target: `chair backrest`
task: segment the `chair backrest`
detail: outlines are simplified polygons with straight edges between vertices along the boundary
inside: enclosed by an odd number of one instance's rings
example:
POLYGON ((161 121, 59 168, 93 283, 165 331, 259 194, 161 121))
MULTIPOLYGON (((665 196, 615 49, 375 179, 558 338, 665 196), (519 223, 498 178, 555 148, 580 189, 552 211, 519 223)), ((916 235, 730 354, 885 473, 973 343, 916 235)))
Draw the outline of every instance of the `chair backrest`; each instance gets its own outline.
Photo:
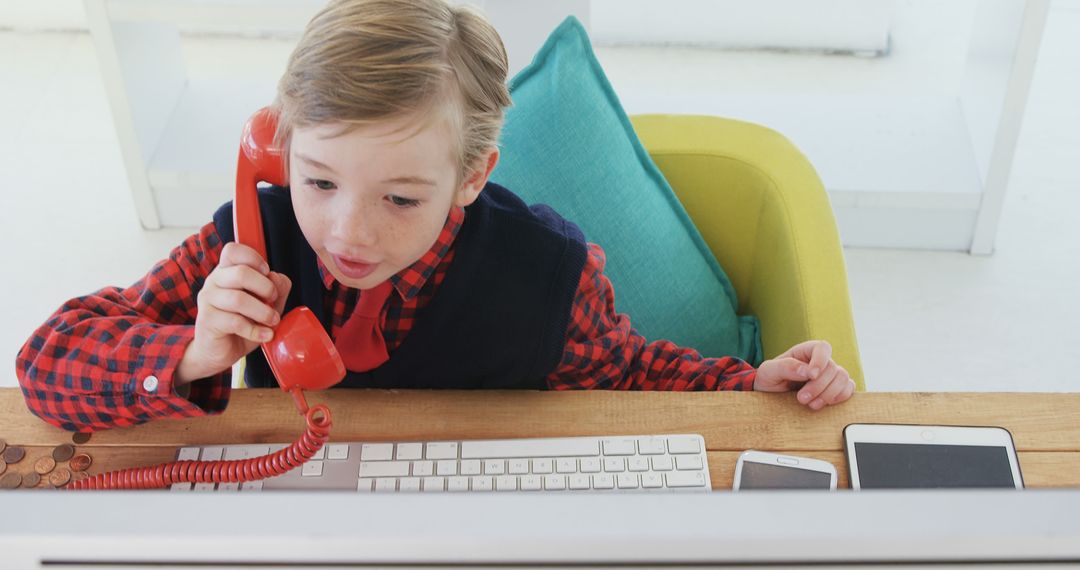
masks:
POLYGON ((797 343, 809 339, 826 339, 832 344, 835 360, 846 368, 861 390, 865 388, 854 327, 842 247, 828 196, 812 165, 787 138, 765 127, 731 119, 701 116, 646 115, 631 117, 639 138, 667 179, 734 286, 739 302, 739 314, 754 314, 760 319, 764 357, 769 358, 797 343))

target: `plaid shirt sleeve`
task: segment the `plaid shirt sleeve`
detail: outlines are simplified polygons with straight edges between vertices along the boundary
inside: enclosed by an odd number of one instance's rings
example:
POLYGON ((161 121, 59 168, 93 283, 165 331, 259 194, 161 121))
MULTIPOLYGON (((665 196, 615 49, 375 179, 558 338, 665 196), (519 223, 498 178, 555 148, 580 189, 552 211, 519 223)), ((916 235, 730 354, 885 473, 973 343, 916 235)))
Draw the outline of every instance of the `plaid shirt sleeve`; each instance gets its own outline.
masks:
POLYGON ((674 391, 752 390, 757 370, 743 360, 734 357, 705 358, 696 350, 680 347, 666 340, 649 343, 633 329, 627 315, 615 313, 613 288, 604 274, 605 256, 600 246, 589 244, 588 254, 573 304, 566 344, 560 364, 547 378, 548 388, 556 390, 589 389, 653 390, 674 391))
POLYGON ((153 419, 198 416, 224 411, 230 391, 229 372, 191 383, 187 398, 179 394, 173 384, 173 374, 188 344, 193 340, 197 293, 219 260, 223 245, 212 222, 183 242, 141 279, 128 288, 109 287, 65 303, 26 342, 16 357, 16 372, 29 409, 47 422, 70 431, 89 431, 137 424, 153 419))

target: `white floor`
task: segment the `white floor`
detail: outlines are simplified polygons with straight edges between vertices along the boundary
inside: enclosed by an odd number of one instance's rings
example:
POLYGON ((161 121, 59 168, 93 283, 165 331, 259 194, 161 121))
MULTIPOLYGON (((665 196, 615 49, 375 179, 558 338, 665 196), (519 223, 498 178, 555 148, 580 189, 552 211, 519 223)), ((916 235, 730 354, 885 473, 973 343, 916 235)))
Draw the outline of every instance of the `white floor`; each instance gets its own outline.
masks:
MULTIPOLYGON (((853 305, 868 388, 877 391, 933 390, 984 391, 1080 391, 1080 302, 1075 293, 1080 282, 1080 174, 1080 83, 1074 76, 1080 65, 1080 2, 1058 0, 1051 11, 994 254, 985 258, 956 253, 846 249, 853 305)), ((4 176, 0 236, 5 244, 0 301, 5 319, 0 331, 0 358, 12 363, 21 343, 62 301, 108 284, 129 285, 191 230, 141 231, 136 218, 90 38, 85 33, 0 33, 0 170, 4 176)), ((242 60, 246 52, 282 62, 290 46, 281 42, 200 38, 185 41, 186 57, 199 63, 190 73, 229 74, 229 61, 242 60)), ((632 89, 643 60, 672 61, 665 50, 633 51, 606 48, 598 51, 617 91, 632 89)), ((741 53, 714 57, 743 58, 747 77, 754 77, 763 66, 805 72, 808 66, 838 74, 838 59, 819 56, 741 53)), ((678 77, 694 78, 688 88, 707 89, 694 66, 711 66, 709 54, 696 53, 677 58, 684 73, 670 72, 669 88, 678 90, 678 77)), ((12 369, 0 377, 0 386, 16 385, 12 369)), ((271 63, 267 73, 281 72, 271 63)))

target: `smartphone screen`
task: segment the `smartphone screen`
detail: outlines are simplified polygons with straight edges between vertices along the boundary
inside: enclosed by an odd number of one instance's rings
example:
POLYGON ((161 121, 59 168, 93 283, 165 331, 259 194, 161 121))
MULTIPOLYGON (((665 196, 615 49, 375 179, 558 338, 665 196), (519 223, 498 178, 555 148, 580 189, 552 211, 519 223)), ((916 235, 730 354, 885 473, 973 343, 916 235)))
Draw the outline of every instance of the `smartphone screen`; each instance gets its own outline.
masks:
POLYGON ((743 461, 739 487, 740 490, 812 489, 831 490, 831 475, 828 473, 793 467, 743 461))

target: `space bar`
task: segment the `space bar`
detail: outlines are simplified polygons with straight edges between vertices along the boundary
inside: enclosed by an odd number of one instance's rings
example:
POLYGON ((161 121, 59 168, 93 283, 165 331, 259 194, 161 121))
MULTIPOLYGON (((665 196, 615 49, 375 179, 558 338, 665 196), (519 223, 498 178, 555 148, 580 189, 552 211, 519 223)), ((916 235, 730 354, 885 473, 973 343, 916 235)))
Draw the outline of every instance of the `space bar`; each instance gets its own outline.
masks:
POLYGON ((564 438, 566 439, 524 440, 465 441, 461 443, 461 459, 540 457, 599 456, 599 440, 590 439, 564 438))

